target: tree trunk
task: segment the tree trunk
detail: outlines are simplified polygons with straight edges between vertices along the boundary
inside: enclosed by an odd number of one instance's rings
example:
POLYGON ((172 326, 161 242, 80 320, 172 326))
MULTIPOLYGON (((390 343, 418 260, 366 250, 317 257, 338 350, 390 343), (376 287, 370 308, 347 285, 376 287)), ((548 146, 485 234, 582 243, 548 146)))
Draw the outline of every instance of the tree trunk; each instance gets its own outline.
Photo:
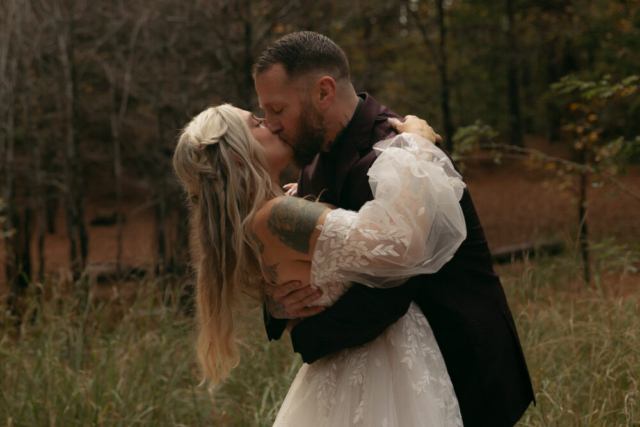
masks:
POLYGON ((252 110, 254 105, 253 99, 256 99, 253 78, 251 73, 254 59, 253 56, 253 35, 251 9, 251 0, 244 0, 244 61, 243 78, 241 78, 241 86, 240 91, 241 97, 240 101, 243 109, 252 110))
POLYGON ((40 283, 43 281, 45 268, 46 267, 45 260, 44 242, 46 230, 46 207, 44 199, 43 189, 44 173, 42 163, 42 156, 44 141, 44 137, 38 137, 36 142, 33 145, 34 151, 35 175, 35 190, 36 208, 38 221, 37 232, 38 271, 35 277, 36 281, 40 283))
MULTIPOLYGON (((5 214, 6 218, 4 225, 6 231, 15 230, 17 214, 16 215, 15 178, 15 156, 14 152, 15 144, 15 105, 13 97, 13 93, 9 93, 7 99, 7 108, 5 141, 6 145, 4 149, 4 169, 3 196, 6 206, 5 214)), ((15 314, 14 308, 17 306, 15 291, 16 287, 15 283, 18 275, 18 261, 16 244, 17 240, 15 234, 5 239, 5 247, 6 259, 5 266, 7 283, 9 287, 10 291, 9 305, 15 314)))
POLYGON ((189 211, 184 201, 181 197, 177 202, 177 220, 176 241, 174 251, 173 261, 174 265, 173 271, 179 276, 183 276, 186 272, 188 268, 190 256, 189 255, 189 211))
POLYGON ((523 147, 523 135, 518 82, 518 71, 517 48, 515 38, 514 26, 515 22, 514 15, 514 0, 506 0, 507 15, 508 23, 507 36, 509 48, 508 51, 508 81, 509 101, 510 111, 509 115, 510 131, 510 144, 523 147))
POLYGON ((13 267, 14 271, 13 284, 13 293, 16 297, 22 295, 28 286, 31 279, 32 267, 30 256, 31 242, 33 211, 31 204, 31 194, 30 183, 25 181, 22 190, 20 209, 13 209, 14 218, 12 222, 15 232, 11 238, 14 252, 13 256, 15 264, 13 267))
MULTIPOLYGON (((534 111, 539 110, 539 100, 536 99, 533 79, 532 78, 532 69, 534 66, 533 62, 536 58, 527 58, 523 67, 521 68, 522 72, 522 78, 521 82, 524 98, 529 102, 535 103, 534 111)), ((539 129, 539 125, 533 114, 525 114, 525 115, 522 121, 523 125, 523 133, 536 133, 539 129)))
POLYGON ((58 192, 58 188, 53 185, 46 185, 46 189, 45 194, 49 195, 45 199, 46 228, 48 233, 53 234, 56 232, 56 222, 58 210, 59 205, 60 201, 59 195, 53 196, 58 192))
MULTIPOLYGON (((18 54, 12 53, 12 35, 15 22, 15 2, 11 2, 4 7, 5 16, 4 25, 0 29, 0 118, 4 123, 0 122, 0 171, 3 175, 2 184, 2 197, 5 204, 5 213, 6 219, 2 225, 5 232, 9 232, 12 228, 14 201, 13 202, 14 176, 14 123, 15 115, 14 94, 18 54)), ((5 268, 6 282, 11 290, 13 272, 10 267, 14 264, 12 257, 13 251, 12 242, 9 237, 5 242, 5 268)))
POLYGON ((445 18, 444 4, 444 0, 437 0, 438 12, 438 19, 440 31, 440 38, 439 42, 440 58, 439 68, 441 77, 441 106, 443 118, 444 132, 444 143, 445 149, 449 152, 453 152, 453 141, 454 129, 451 117, 450 106, 450 92, 448 76, 448 57, 446 47, 446 36, 447 30, 445 18))
MULTIPOLYGON (((66 144, 64 168, 65 173, 67 216, 69 237, 71 241, 70 253, 72 270, 74 281, 79 280, 86 265, 88 250, 88 236, 84 221, 84 184, 81 152, 79 139, 77 133, 77 75, 74 60, 74 43, 75 35, 71 11, 68 11, 69 21, 65 26, 65 31, 57 36, 60 49, 65 91, 66 133, 66 144)), ((83 298, 88 295, 88 289, 80 289, 83 298)))
MULTIPOLYGON (((118 275, 120 274, 123 248, 123 225, 124 221, 123 212, 123 205, 122 148, 120 136, 127 110, 131 84, 134 59, 135 46, 139 32, 143 24, 146 20, 146 14, 138 20, 132 33, 128 48, 129 52, 125 65, 124 77, 122 87, 122 97, 119 109, 117 103, 116 96, 117 80, 115 75, 112 75, 110 79, 111 86, 110 90, 112 106, 111 120, 111 124, 114 148, 114 168, 116 200, 117 243, 116 264, 116 268, 118 275)), ((107 72, 110 74, 107 67, 107 72)))
POLYGON ((112 105, 111 118, 111 127, 113 143, 114 157, 114 171, 115 183, 116 205, 116 225, 117 229, 116 242, 116 270, 118 275, 120 275, 122 258, 122 242, 123 226, 122 201, 123 197, 122 182, 122 168, 120 130, 120 126, 118 118, 116 95, 115 80, 111 82, 110 92, 112 105))
MULTIPOLYGON (((580 223, 579 234, 579 244, 583 267, 584 277, 587 284, 590 283, 590 264, 588 246, 587 210, 587 192, 588 174, 585 170, 580 173, 579 192, 580 192, 579 199, 579 219, 580 223)), ((582 164, 586 164, 586 149, 581 150, 581 156, 582 164)))
MULTIPOLYGON (((20 318, 21 312, 18 300, 28 286, 31 274, 30 246, 32 209, 30 203, 30 194, 29 183, 24 181, 18 189, 16 176, 15 159, 15 81, 14 79, 8 101, 8 110, 6 128, 6 138, 5 179, 3 191, 3 197, 7 203, 6 221, 5 223, 6 229, 15 232, 6 241, 6 274, 9 287, 9 294, 8 305, 10 310, 16 317, 20 318), (22 191, 22 197, 18 197, 18 191, 22 191)), ((17 70, 17 58, 12 63, 12 73, 14 77, 17 70)), ((29 113, 25 112, 24 121, 29 113)), ((24 111, 27 106, 22 106, 24 111)), ((25 120, 24 126, 28 125, 25 120)))
POLYGON ((80 259, 78 257, 78 230, 76 225, 78 216, 75 201, 75 189, 72 170, 73 164, 76 160, 74 138, 75 140, 75 133, 73 113, 74 92, 73 87, 73 80, 69 55, 66 38, 64 34, 58 34, 58 40, 61 51, 61 61, 63 66, 65 107, 66 118, 66 134, 64 164, 65 201, 68 236, 70 241, 70 262, 74 281, 79 279, 82 268, 80 259))
POLYGON ((9 82, 5 105, 7 109, 5 128, 6 147, 4 149, 4 167, 3 198, 6 204, 6 213, 5 230, 14 232, 5 241, 6 260, 5 265, 7 283, 9 288, 8 306, 11 313, 19 319, 21 314, 18 303, 19 297, 26 285, 25 277, 22 273, 22 264, 24 260, 22 254, 22 233, 24 229, 17 205, 15 155, 15 115, 16 109, 15 100, 16 78, 18 59, 16 55, 11 62, 10 67, 11 80, 9 82))
MULTIPOLYGON (((44 135, 34 134, 33 140, 27 145, 32 147, 32 151, 34 171, 34 182, 33 187, 35 206, 35 215, 37 216, 36 235, 37 259, 38 269, 34 276, 36 283, 43 283, 46 261, 44 247, 44 242, 46 231, 46 209, 44 187, 45 176, 43 164, 43 154, 45 151, 45 139, 44 135)), ((23 104, 27 105, 32 96, 31 87, 31 82, 27 80, 27 93, 24 98, 23 104)), ((39 286, 36 291, 39 298, 41 289, 39 286)), ((42 74, 37 71, 38 78, 42 78, 42 74)), ((30 126, 25 125, 25 129, 29 130, 30 126)), ((25 113, 28 108, 25 107, 25 113)), ((25 118, 25 124, 28 119, 25 118)))
POLYGON ((163 276, 166 270, 166 225, 167 221, 166 202, 166 196, 165 173, 163 149, 165 135, 163 121, 163 117, 160 110, 157 114, 158 128, 158 140, 157 147, 155 151, 154 172, 154 179, 156 191, 156 212, 157 234, 157 240, 158 246, 156 271, 158 275, 163 276))
MULTIPOLYGON (((366 6, 366 2, 362 2, 359 7, 363 9, 362 14, 362 25, 364 28, 364 34, 362 40, 362 44, 364 53, 367 63, 374 63, 375 59, 372 50, 372 46, 374 42, 373 37, 374 26, 372 22, 372 16, 366 11, 371 10, 366 6)), ((375 67, 368 66, 364 71, 362 86, 362 91, 370 93, 375 93, 374 86, 376 80, 374 75, 375 67)))
MULTIPOLYGON (((22 181, 22 189, 23 193, 22 202, 23 210, 16 215, 19 226, 15 236, 17 241, 16 247, 17 271, 18 275, 16 285, 20 288, 16 294, 22 294, 32 280, 31 247, 32 224, 33 212, 32 199, 31 195, 32 191, 33 180, 28 173, 22 181)), ((26 146, 37 145, 30 139, 30 113, 28 104, 30 97, 30 93, 28 87, 21 97, 22 113, 22 126, 24 130, 24 142, 26 146)))
MULTIPOLYGON (((556 100, 550 97, 547 102, 547 135, 551 142, 557 142, 560 138, 560 127, 561 115, 556 100)), ((558 39, 554 36, 547 44, 546 49, 547 81, 547 87, 553 83, 559 81, 561 76, 559 70, 556 50, 557 50, 558 39)))

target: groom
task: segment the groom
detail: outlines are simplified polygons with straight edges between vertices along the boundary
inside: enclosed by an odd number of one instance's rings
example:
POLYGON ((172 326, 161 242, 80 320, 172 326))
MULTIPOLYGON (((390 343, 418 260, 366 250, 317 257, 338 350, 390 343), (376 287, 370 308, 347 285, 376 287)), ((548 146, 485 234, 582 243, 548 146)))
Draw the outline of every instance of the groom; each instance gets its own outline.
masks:
MULTIPOLYGON (((438 273, 413 277, 402 286, 389 289, 375 289, 356 284, 330 308, 306 307, 319 296, 310 288, 292 283, 270 290, 269 313, 264 314, 269 339, 279 339, 285 329, 289 327, 294 348, 307 364, 341 349, 361 345, 374 339, 406 313, 412 300, 418 304, 432 327, 456 392, 465 426, 513 426, 534 398, 531 382, 513 319, 498 276, 493 271, 491 257, 483 231, 469 193, 466 189, 460 202, 467 226, 467 237, 451 260, 438 273), (288 319, 307 318, 298 324, 288 319)), ((300 32, 285 36, 267 48, 254 65, 254 80, 261 107, 266 112, 266 125, 294 150, 294 162, 302 169, 297 188, 298 197, 321 196, 320 201, 356 211, 373 197, 366 173, 376 159, 373 143, 396 135, 388 118, 400 118, 367 94, 356 94, 350 81, 348 62, 344 52, 328 38, 314 32, 300 32)))

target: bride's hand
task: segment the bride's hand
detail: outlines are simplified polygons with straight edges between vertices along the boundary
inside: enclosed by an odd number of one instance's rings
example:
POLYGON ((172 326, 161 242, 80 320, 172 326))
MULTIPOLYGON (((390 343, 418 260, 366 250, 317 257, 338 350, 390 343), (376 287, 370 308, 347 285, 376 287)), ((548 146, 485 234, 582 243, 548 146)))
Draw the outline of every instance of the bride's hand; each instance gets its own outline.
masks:
POLYGON ((388 119, 394 129, 399 133, 411 133, 419 135, 432 142, 437 143, 441 143, 442 139, 425 120, 424 120, 412 115, 406 115, 403 122, 394 118, 390 118, 388 119))

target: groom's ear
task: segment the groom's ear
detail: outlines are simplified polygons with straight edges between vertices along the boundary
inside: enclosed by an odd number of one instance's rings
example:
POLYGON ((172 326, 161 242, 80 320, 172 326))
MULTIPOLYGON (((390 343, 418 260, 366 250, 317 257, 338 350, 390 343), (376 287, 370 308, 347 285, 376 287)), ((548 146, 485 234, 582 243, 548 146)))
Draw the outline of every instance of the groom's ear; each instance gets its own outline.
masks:
POLYGON ((337 86, 333 78, 329 76, 324 76, 317 80, 314 86, 314 102, 319 110, 324 110, 328 108, 332 105, 335 100, 337 91, 337 86))

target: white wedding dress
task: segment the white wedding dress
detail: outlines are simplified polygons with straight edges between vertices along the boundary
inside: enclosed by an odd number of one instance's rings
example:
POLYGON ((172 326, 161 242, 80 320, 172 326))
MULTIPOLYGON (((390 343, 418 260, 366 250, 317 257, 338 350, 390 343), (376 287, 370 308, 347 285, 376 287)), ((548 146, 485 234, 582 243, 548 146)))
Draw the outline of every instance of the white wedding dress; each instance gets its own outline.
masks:
MULTIPOLYGON (((311 283, 323 290, 323 296, 315 304, 330 306, 345 292, 352 282, 378 287, 398 286, 414 275, 437 272, 451 258, 466 236, 464 217, 459 204, 465 185, 445 154, 428 140, 412 134, 402 134, 373 146, 382 152, 368 173, 374 198, 357 212, 335 209, 327 215, 312 258, 311 283)), ((412 302, 407 314, 372 342, 327 356, 310 365, 303 364, 285 399, 275 422, 276 427, 326 427, 359 426, 370 427, 463 426, 457 400, 440 350, 428 322, 417 305, 412 302)))

